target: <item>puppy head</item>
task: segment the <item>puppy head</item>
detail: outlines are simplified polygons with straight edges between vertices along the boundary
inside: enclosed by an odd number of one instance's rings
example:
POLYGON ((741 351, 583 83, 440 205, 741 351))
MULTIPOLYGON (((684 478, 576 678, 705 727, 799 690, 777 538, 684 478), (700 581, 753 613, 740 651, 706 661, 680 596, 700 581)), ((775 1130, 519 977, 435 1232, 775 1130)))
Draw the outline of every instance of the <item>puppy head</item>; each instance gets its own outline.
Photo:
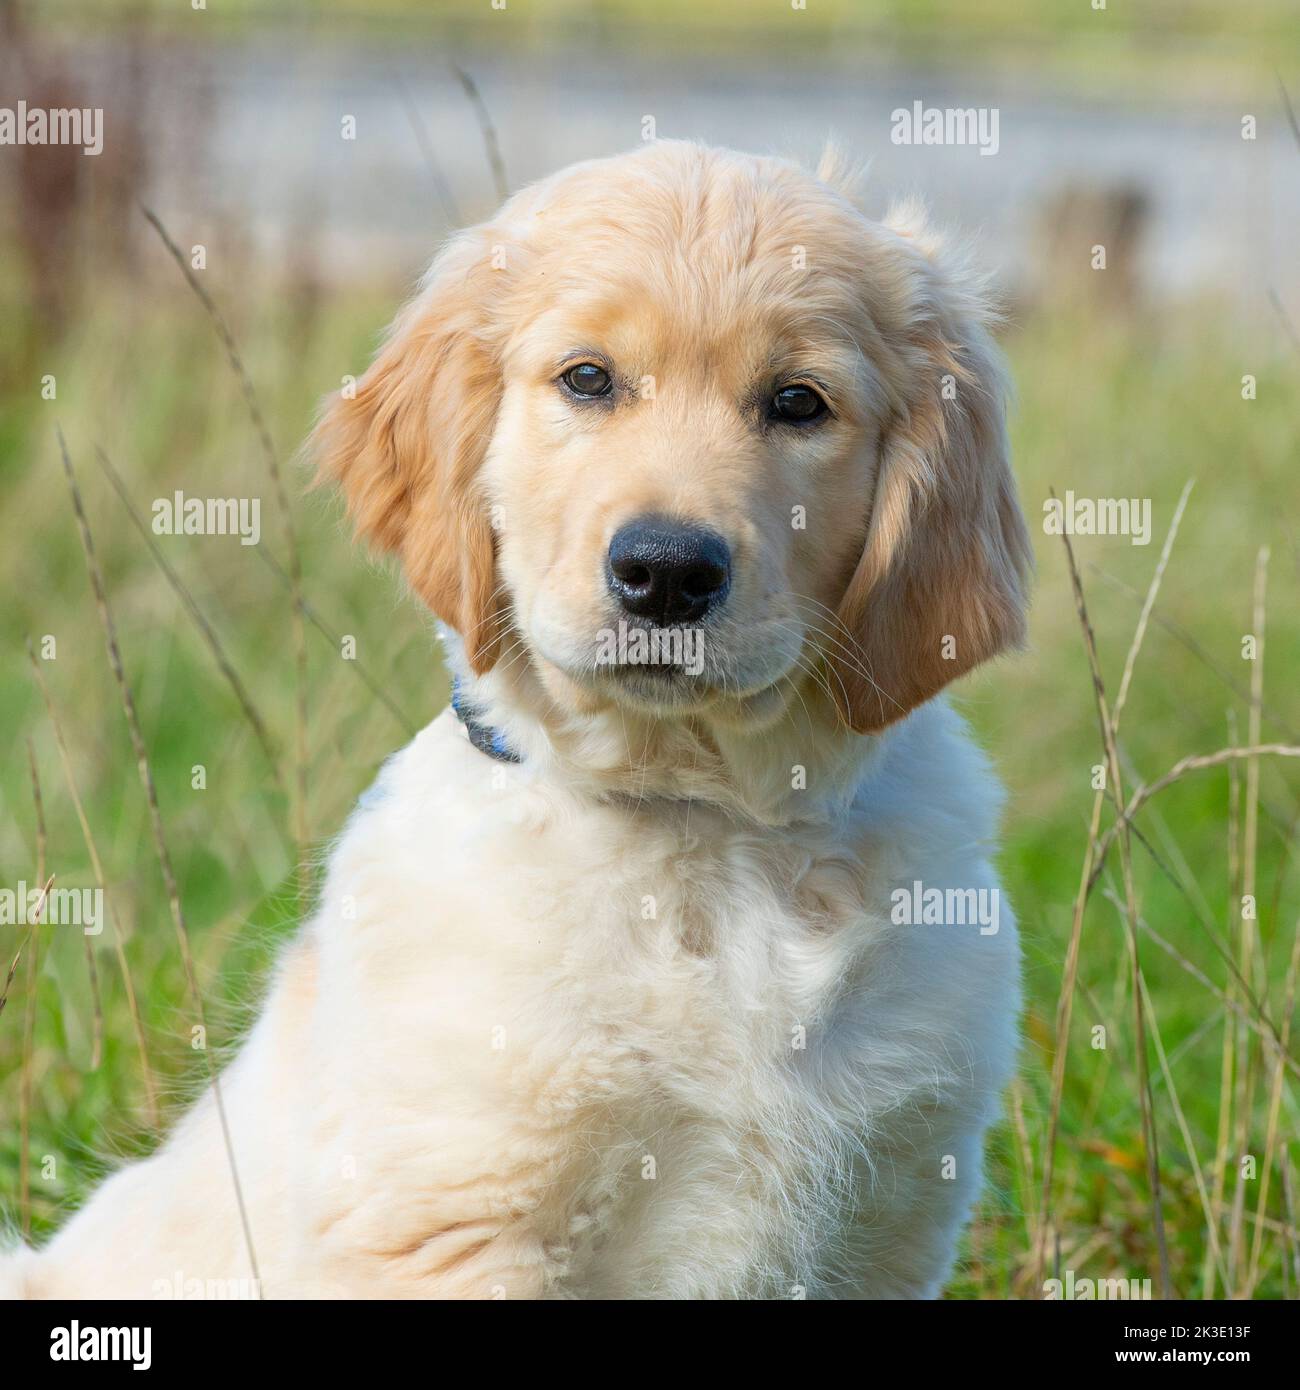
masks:
POLYGON ((508 644, 567 708, 625 705, 666 718, 689 716, 743 724, 771 717, 809 681, 824 685, 846 725, 861 733, 882 728, 1021 636, 1029 548, 1007 461, 1001 370, 977 287, 911 220, 872 224, 832 185, 783 162, 664 141, 628 155, 577 166, 514 197, 492 223, 457 236, 439 256, 352 397, 330 402, 315 434, 323 474, 340 482, 359 530, 379 547, 399 553, 414 591, 462 636, 471 668, 488 671, 508 644))

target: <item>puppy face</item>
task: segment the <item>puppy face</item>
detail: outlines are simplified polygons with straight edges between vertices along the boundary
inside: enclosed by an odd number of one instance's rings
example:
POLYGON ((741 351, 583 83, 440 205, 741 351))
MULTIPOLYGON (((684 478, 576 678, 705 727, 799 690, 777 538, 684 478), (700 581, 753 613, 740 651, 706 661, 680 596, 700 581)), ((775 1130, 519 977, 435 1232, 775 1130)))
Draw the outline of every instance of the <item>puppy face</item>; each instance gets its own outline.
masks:
POLYGON ((354 397, 330 405, 317 434, 324 473, 341 481, 361 531, 402 555, 414 588, 463 637, 472 667, 525 659, 566 709, 620 703, 669 718, 690 715, 739 724, 771 717, 809 680, 824 684, 845 722, 861 732, 881 728, 1020 635, 1026 541, 1006 460, 1000 374, 976 298, 940 267, 922 234, 870 223, 833 187, 786 164, 669 142, 570 170, 514 198, 492 224, 456 238, 438 259, 354 397))
POLYGON ((741 190, 714 179, 686 194, 693 208, 632 184, 595 219, 590 213, 595 189, 546 215, 551 226, 531 264, 528 317, 506 344, 497 428, 484 465, 485 492, 497 506, 499 563, 517 627, 554 692, 569 699, 610 698, 668 711, 706 706, 731 716, 773 697, 781 681, 800 669, 810 631, 827 628, 861 547, 883 395, 878 375, 834 319, 850 307, 840 296, 811 293, 800 259, 831 254, 830 239, 791 203, 746 227, 736 213, 741 190), (693 229, 679 225, 682 215, 702 217, 693 229))

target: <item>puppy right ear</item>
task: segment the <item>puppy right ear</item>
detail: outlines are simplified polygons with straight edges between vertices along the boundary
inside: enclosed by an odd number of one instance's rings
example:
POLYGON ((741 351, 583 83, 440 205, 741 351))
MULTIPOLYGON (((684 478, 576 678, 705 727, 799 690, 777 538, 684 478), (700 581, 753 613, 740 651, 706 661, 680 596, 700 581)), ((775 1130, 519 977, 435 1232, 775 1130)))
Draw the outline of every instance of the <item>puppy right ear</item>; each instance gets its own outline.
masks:
POLYGON ((399 555, 410 585, 435 614, 461 634, 472 670, 481 674, 494 665, 502 637, 504 609, 498 599, 494 539, 479 472, 495 422, 501 378, 491 340, 491 301, 495 288, 484 233, 471 231, 456 238, 436 259, 416 295, 398 315, 376 357, 352 392, 345 390, 327 400, 308 446, 317 461, 317 482, 331 481, 340 486, 357 533, 377 548, 399 555))
POLYGON ((977 276, 944 258, 915 212, 910 222, 894 227, 904 239, 903 267, 910 290, 905 350, 909 396, 885 431, 864 549, 839 607, 839 625, 851 637, 831 654, 836 700, 845 724, 858 733, 876 733, 933 696, 949 682, 1023 640, 1032 550, 1017 498, 1005 426, 1006 373, 987 326, 991 313, 977 276))

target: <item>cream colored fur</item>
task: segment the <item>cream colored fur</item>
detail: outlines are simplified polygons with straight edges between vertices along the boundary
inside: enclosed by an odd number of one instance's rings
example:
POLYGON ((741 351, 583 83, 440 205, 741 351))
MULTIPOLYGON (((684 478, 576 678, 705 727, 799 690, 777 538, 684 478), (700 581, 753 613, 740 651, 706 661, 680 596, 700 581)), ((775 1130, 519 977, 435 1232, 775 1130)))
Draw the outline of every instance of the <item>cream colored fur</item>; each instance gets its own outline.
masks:
MULTIPOLYGON (((517 766, 487 759, 446 711, 388 763, 334 847, 317 911, 281 959, 256 1025, 221 1082, 265 1296, 531 1298, 935 1297, 981 1179, 981 1143, 1015 1059, 1018 961, 1014 922, 1003 904, 996 930, 891 921, 895 888, 993 889, 998 786, 938 688, 1020 636, 1026 546, 1006 463, 1000 375, 977 290, 914 228, 871 225, 840 190, 780 162, 667 143, 556 176, 444 251, 356 395, 329 407, 316 446, 367 536, 401 555, 414 589, 443 617, 448 660, 471 698, 522 757, 517 766), (598 561, 616 523, 660 507, 721 530, 735 552, 735 582, 701 682, 661 697, 595 676, 582 655, 608 610, 598 561), (820 435, 759 425, 747 402, 784 373, 818 370, 835 409, 820 435), (597 348, 628 373, 627 398, 599 418, 570 408, 552 382, 564 346, 597 348), (789 525, 796 505, 807 507, 812 536, 789 525)), ((155 1156, 117 1171, 43 1250, 0 1257, 0 1288, 29 1297, 153 1297, 175 1280, 241 1281, 252 1273, 210 1093, 184 1117, 155 1156)))

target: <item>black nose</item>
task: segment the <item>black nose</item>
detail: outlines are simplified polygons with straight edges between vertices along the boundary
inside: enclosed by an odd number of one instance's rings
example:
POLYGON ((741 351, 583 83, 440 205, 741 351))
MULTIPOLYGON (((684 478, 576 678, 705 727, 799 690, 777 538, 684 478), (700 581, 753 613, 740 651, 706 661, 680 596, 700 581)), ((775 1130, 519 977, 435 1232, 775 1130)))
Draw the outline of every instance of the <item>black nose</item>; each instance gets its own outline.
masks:
POLYGON ((648 618, 660 626, 697 620, 724 599, 730 584, 730 552, 724 540, 711 530, 656 518, 642 518, 626 524, 616 532, 609 546, 607 575, 609 588, 629 615, 648 618))

